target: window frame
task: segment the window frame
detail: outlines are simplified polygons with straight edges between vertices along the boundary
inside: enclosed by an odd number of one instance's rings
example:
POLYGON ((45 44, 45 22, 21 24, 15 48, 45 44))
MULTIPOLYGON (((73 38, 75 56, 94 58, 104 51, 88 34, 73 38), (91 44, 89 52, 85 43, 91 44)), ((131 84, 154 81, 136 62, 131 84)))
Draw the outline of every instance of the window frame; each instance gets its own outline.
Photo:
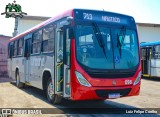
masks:
POLYGON ((17 56, 23 56, 24 48, 24 38, 23 37, 17 40, 18 41, 17 50, 17 56), (20 41, 22 41, 22 45, 20 47, 20 41), (19 55, 19 49, 21 49, 21 53, 19 55))
POLYGON ((55 41, 56 29, 54 23, 52 23, 46 26, 42 29, 42 38, 41 51, 43 53, 53 53, 55 50, 55 41), (54 29, 51 31, 50 31, 53 35, 54 36, 50 38, 50 36, 48 39, 44 39, 44 32, 45 28, 48 28, 51 27, 54 29), (45 41, 47 44, 47 48, 49 45, 48 41, 49 42, 52 41, 54 42, 52 43, 53 45, 52 44, 53 47, 51 51, 48 47, 47 51, 44 51, 44 45, 45 41))
POLYGON ((13 43, 13 53, 12 58, 16 58, 17 56, 17 46, 18 40, 15 40, 13 43), (15 45, 16 45, 16 46, 15 47, 15 45), (15 52, 16 52, 16 53, 15 54, 15 52))
POLYGON ((9 41, 8 48, 8 58, 13 58, 13 53, 14 55, 13 51, 14 53, 13 49, 14 45, 14 41, 10 42, 9 41))
POLYGON ((153 45, 152 50, 152 58, 155 59, 160 59, 160 52, 158 51, 156 51, 156 47, 158 46, 158 50, 160 50, 160 45, 153 45))
POLYGON ((42 43, 43 32, 42 29, 40 29, 32 33, 31 47, 31 55, 36 55, 41 53, 42 43), (39 32, 40 30, 41 32, 41 34, 40 39, 36 39, 38 40, 40 41, 34 42, 35 38, 34 40, 34 35, 39 32), (34 51, 33 53, 33 50, 35 46, 33 45, 38 44, 40 45, 39 50, 40 48, 39 52, 35 53, 34 51))

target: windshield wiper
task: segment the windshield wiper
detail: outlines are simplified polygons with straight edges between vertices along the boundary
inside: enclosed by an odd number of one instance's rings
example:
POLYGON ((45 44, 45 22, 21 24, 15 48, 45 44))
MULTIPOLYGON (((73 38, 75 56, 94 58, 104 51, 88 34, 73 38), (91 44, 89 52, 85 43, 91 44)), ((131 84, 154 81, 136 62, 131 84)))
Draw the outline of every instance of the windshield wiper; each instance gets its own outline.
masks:
POLYGON ((122 44, 124 43, 124 39, 126 34, 126 28, 123 26, 121 29, 119 35, 117 32, 117 48, 119 48, 120 57, 121 59, 121 52, 122 44))
POLYGON ((96 38, 100 47, 101 47, 106 58, 107 60, 107 57, 105 49, 105 45, 103 39, 103 38, 99 29, 99 28, 95 22, 93 22, 92 25, 96 38))

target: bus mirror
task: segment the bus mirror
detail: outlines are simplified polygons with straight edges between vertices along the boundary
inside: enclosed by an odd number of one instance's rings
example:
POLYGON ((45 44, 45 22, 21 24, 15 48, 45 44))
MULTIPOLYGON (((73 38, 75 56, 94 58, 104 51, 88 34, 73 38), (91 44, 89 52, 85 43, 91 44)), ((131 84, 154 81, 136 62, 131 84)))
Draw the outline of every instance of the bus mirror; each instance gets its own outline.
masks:
POLYGON ((73 19, 73 17, 69 16, 67 17, 67 21, 72 21, 73 19))
POLYGON ((74 32, 72 27, 70 27, 69 30, 69 39, 75 38, 74 37, 74 32))
POLYGON ((73 17, 69 16, 68 18, 67 16, 67 20, 69 24, 72 24, 73 20, 73 17))

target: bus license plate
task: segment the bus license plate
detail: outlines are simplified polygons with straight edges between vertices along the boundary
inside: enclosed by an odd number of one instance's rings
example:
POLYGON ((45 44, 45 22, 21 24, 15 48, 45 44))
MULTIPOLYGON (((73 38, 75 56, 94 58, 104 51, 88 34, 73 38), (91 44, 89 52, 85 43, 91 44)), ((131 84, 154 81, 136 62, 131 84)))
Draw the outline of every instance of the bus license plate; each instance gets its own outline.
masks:
POLYGON ((110 98, 120 98, 120 93, 112 93, 114 94, 109 94, 108 98, 109 97, 110 98))

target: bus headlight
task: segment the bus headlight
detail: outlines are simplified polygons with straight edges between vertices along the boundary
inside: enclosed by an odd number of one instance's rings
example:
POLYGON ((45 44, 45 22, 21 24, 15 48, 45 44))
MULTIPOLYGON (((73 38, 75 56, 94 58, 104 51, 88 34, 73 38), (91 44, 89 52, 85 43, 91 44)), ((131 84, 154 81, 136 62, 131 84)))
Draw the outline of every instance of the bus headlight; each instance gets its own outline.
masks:
POLYGON ((75 72, 76 76, 80 84, 84 86, 91 87, 91 84, 84 78, 82 74, 76 71, 75 72))
POLYGON ((133 85, 136 85, 140 82, 141 78, 141 73, 143 72, 140 71, 136 79, 137 80, 135 80, 133 85))

